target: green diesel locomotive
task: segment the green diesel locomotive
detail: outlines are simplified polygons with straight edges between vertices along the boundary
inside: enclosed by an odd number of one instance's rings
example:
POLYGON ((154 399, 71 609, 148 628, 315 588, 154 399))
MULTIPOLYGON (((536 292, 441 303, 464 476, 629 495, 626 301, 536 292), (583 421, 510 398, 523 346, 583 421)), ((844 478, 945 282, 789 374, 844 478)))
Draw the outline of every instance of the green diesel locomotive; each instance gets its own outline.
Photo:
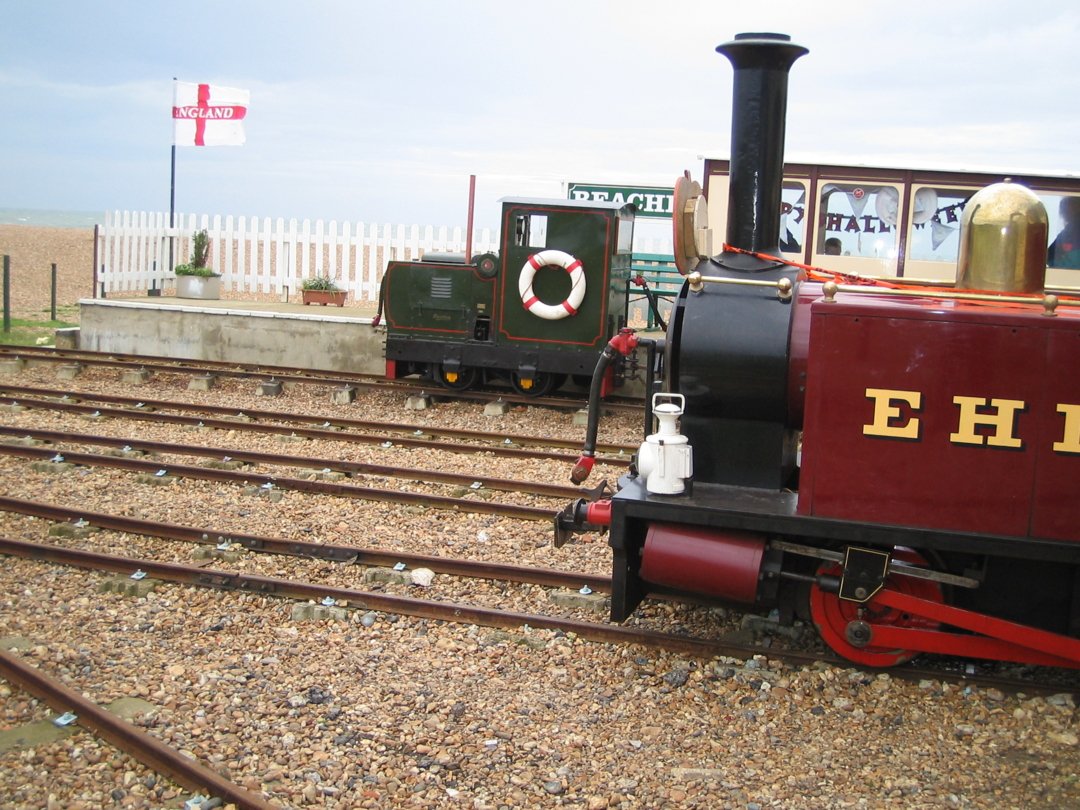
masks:
MULTIPOLYGON (((602 348, 626 325, 626 289, 631 277, 634 206, 611 203, 540 199, 510 198, 502 199, 500 253, 481 254, 466 262, 464 255, 429 254, 419 261, 392 261, 387 266, 380 292, 380 309, 386 328, 386 376, 394 379, 418 374, 454 391, 499 379, 507 380, 519 394, 541 397, 561 386, 570 376, 576 384, 588 386, 602 348)), ((619 368, 613 366, 606 371, 601 393, 608 394, 617 382, 619 368)))

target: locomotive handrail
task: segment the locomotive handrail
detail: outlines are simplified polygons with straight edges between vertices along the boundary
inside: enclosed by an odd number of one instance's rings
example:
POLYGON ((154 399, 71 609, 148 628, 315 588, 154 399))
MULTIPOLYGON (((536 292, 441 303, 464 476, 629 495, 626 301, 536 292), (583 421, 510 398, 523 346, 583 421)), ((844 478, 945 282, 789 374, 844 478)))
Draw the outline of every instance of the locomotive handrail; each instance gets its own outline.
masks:
POLYGON ((1062 299, 1053 294, 1013 295, 999 295, 991 293, 956 291, 930 291, 914 289, 839 284, 830 281, 825 283, 822 288, 825 303, 833 303, 837 292, 898 296, 903 297, 929 297, 953 300, 965 300, 1000 303, 1039 304, 1044 308, 1044 315, 1054 316, 1057 306, 1080 306, 1080 300, 1070 299, 1062 299))
MULTIPOLYGON (((725 244, 724 250, 753 256, 804 270, 811 281, 822 281, 826 301, 831 303, 836 292, 848 292, 893 295, 904 297, 925 297, 1000 303, 1041 304, 1045 309, 1044 315, 1053 316, 1058 305, 1080 306, 1080 296, 1071 295, 1072 287, 1054 287, 1046 289, 1061 290, 1067 294, 1061 296, 1045 290, 1042 294, 1014 295, 988 290, 973 289, 949 292, 937 289, 926 289, 918 279, 891 279, 845 274, 810 265, 803 264, 760 252, 747 250, 725 244), (856 284, 843 284, 836 280, 846 278, 856 284)), ((768 286, 784 282, 767 282, 719 277, 701 277, 702 281, 743 284, 754 286, 768 286)), ((686 277, 693 282, 696 271, 686 277)), ((696 293, 701 290, 700 284, 696 290, 692 283, 691 287, 696 293)))
MULTIPOLYGON (((920 298, 935 298, 1000 303, 1037 304, 1043 307, 1045 315, 1053 317, 1058 306, 1080 307, 1080 299, 1060 297, 1054 294, 1010 295, 987 292, 908 289, 892 286, 858 285, 839 284, 833 281, 829 281, 822 285, 823 299, 826 303, 833 303, 837 292, 920 298)), ((776 288, 778 299, 787 300, 791 297, 792 285, 791 280, 784 278, 774 281, 712 276, 706 276, 695 271, 686 276, 692 292, 700 292, 706 283, 711 283, 770 288, 776 288)))
POLYGON ((687 275, 687 280, 690 286, 691 291, 697 293, 702 291, 705 283, 716 283, 743 286, 773 288, 777 290, 777 297, 781 300, 791 299, 793 284, 790 279, 784 278, 774 281, 726 277, 708 276, 703 275, 696 270, 687 275))

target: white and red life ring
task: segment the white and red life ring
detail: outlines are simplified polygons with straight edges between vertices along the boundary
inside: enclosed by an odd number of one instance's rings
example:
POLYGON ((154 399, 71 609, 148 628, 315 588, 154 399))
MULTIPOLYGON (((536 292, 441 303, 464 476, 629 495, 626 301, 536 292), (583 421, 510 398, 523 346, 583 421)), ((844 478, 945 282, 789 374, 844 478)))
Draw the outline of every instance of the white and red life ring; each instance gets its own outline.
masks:
POLYGON ((519 292, 523 305, 533 314, 548 320, 558 320, 576 314, 585 296, 586 290, 586 281, 582 263, 571 255, 563 251, 551 249, 539 252, 529 257, 522 268, 519 277, 519 292), (571 277, 571 290, 568 297, 562 303, 553 305, 543 303, 533 292, 533 281, 537 270, 548 265, 556 265, 562 267, 571 277))

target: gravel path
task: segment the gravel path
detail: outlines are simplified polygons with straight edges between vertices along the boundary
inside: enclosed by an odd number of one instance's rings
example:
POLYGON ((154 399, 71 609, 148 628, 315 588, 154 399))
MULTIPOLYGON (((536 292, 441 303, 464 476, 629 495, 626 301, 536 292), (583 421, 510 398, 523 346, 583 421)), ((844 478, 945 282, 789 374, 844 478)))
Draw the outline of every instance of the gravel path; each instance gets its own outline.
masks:
MULTIPOLYGON (((0 637, 25 637, 24 658, 100 703, 135 695, 159 707, 136 722, 244 786, 286 807, 558 807, 605 808, 1080 807, 1080 749, 1073 697, 1031 698, 820 665, 796 669, 771 660, 697 660, 635 647, 588 643, 548 631, 509 632, 357 611, 348 622, 294 620, 292 602, 163 584, 141 599, 97 592, 104 575, 11 558, 0 565, 0 637)), ((555 552, 547 525, 289 493, 276 502, 210 483, 186 481, 163 487, 137 483, 133 474, 100 469, 38 472, 27 462, 0 456, 0 491, 7 495, 228 530, 607 573, 611 557, 603 538, 591 536, 555 552)), ((79 730, 61 741, 0 751, 0 796, 17 808, 178 807, 189 794, 79 730)), ((330 406, 328 392, 304 386, 269 404, 272 408, 481 428, 495 424, 476 403, 442 404, 427 412, 406 412, 394 398, 365 396, 352 406, 330 406)), ((0 423, 267 450, 267 438, 34 413, 2 412, 0 423)), ((137 389, 117 384, 118 371, 88 371, 69 387, 266 408, 250 384, 226 380, 211 396, 183 390, 181 379, 162 376, 137 389)), ((437 578, 429 589, 384 585, 386 591, 552 612, 543 589, 437 578)), ((476 459, 319 441, 303 443, 299 453, 412 466, 466 467, 476 459)), ((368 587, 359 568, 246 553, 231 568, 368 587)), ((722 611, 651 603, 633 620, 646 626, 702 633, 728 620, 722 611)), ((117 553, 144 553, 191 562, 191 546, 101 532, 65 543, 117 553)), ((499 428, 519 433, 582 436, 567 413, 521 407, 498 419, 499 428)), ((50 712, 18 690, 0 682, 0 731, 49 716, 50 712)), ((570 470, 549 462, 512 463, 485 457, 484 474, 565 482, 570 470)), ((4 537, 41 540, 48 530, 45 522, 0 512, 4 537)), ((602 439, 634 441, 638 417, 615 417, 602 422, 602 439)), ((57 387, 54 369, 32 368, 19 375, 19 383, 57 387)))

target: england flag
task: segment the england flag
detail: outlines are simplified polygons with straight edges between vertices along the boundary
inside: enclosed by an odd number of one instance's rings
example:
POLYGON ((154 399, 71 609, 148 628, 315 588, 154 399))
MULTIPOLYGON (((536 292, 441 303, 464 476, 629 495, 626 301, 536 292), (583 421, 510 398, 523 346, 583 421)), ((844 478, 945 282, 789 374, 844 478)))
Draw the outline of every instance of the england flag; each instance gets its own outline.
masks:
POLYGON ((235 88, 175 81, 174 86, 174 103, 172 109, 174 124, 174 134, 173 143, 178 146, 220 146, 243 145, 245 141, 243 121, 246 115, 250 97, 250 91, 235 88))

